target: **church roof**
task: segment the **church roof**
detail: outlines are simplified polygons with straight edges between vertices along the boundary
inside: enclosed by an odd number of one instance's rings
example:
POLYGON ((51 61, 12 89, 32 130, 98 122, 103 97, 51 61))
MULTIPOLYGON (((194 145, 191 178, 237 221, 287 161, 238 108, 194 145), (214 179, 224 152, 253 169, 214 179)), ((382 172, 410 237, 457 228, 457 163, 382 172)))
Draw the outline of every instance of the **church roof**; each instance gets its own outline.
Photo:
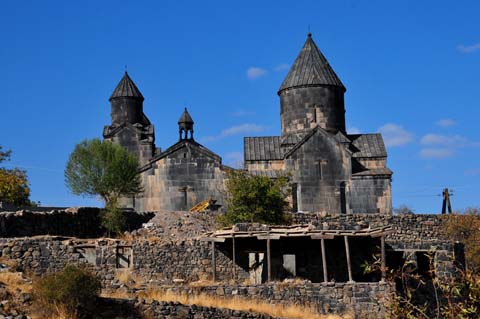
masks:
POLYGON ((359 151, 353 153, 353 157, 358 158, 386 157, 387 157, 387 153, 384 142, 382 136, 378 133, 373 134, 352 134, 347 136, 352 142, 353 146, 359 151))
POLYGON ((186 106, 184 110, 184 111, 178 121, 178 124, 184 123, 187 124, 194 124, 194 122, 187 110, 186 106))
POLYGON ((273 160, 279 160, 283 159, 283 153, 281 149, 281 136, 268 136, 264 137, 244 137, 244 157, 245 161, 273 160))
POLYGON ((126 71, 124 75, 113 92, 110 98, 110 100, 114 98, 123 97, 128 97, 140 99, 141 99, 143 102, 144 98, 139 90, 135 84, 129 76, 127 72, 126 71))
POLYGON ((279 92, 286 89, 294 87, 305 86, 328 85, 340 87, 344 90, 346 90, 344 86, 324 56, 314 42, 310 33, 304 45, 296 59, 287 76, 284 80, 279 90, 279 92))

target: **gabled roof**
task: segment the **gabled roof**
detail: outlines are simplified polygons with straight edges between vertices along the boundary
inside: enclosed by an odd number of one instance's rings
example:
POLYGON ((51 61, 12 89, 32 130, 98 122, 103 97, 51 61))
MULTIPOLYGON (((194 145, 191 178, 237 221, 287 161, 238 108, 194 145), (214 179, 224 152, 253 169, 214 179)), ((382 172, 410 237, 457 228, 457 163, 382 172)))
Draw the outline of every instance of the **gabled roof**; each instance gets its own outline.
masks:
POLYGON ((314 42, 310 34, 309 34, 305 43, 289 72, 278 91, 279 93, 284 90, 289 88, 303 86, 330 85, 339 87, 346 91, 344 86, 324 56, 314 42))
POLYGON ((387 157, 387 152, 381 134, 377 133, 373 134, 352 134, 347 136, 352 142, 353 145, 356 150, 353 150, 353 157, 358 158, 386 157, 387 157))
POLYGON ((144 99, 143 95, 141 93, 135 84, 129 76, 127 72, 126 71, 124 75, 113 92, 109 100, 120 97, 127 97, 139 99, 143 101, 144 99))
POLYGON ((185 147, 190 148, 194 148, 200 153, 207 157, 213 158, 221 163, 221 157, 204 146, 192 140, 186 139, 188 140, 182 140, 173 145, 150 160, 144 167, 140 168, 140 171, 144 171, 151 167, 152 164, 168 156, 185 147))
POLYGON ((308 132, 296 132, 294 133, 289 133, 282 135, 281 140, 281 145, 286 148, 291 147, 295 145, 303 139, 307 133, 308 132))
POLYGON ((283 153, 281 149, 281 145, 280 136, 271 136, 267 137, 244 137, 244 157, 245 161, 273 160, 279 160, 283 159, 283 153))

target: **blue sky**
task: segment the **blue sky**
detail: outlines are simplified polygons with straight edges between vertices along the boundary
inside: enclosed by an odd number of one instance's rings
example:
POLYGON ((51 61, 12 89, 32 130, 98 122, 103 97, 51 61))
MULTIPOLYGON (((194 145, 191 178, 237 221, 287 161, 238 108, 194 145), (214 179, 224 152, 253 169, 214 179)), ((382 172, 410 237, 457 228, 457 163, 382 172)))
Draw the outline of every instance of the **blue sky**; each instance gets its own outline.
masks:
POLYGON ((480 114, 480 25, 478 21, 479 1, 155 1, 3 1, 0 5, 0 26, 2 33, 0 52, 0 88, 2 94, 0 144, 14 152, 8 165, 26 168, 31 184, 32 198, 47 206, 99 205, 96 200, 72 195, 64 185, 63 171, 68 157, 75 144, 86 138, 101 137, 103 126, 110 123, 109 96, 122 76, 126 64, 129 73, 145 97, 144 111, 155 125, 157 145, 164 149, 176 142, 178 118, 186 104, 195 122, 195 134, 199 141, 223 157, 225 163, 232 165, 242 159, 243 136, 276 135, 280 132, 278 89, 305 40, 309 29, 314 39, 347 88, 346 96, 347 126, 351 132, 383 132, 389 152, 388 166, 393 170, 393 207, 405 204, 420 212, 439 212, 441 204, 440 192, 445 186, 454 189, 452 203, 455 209, 479 205, 480 173, 480 131, 477 127, 480 114))

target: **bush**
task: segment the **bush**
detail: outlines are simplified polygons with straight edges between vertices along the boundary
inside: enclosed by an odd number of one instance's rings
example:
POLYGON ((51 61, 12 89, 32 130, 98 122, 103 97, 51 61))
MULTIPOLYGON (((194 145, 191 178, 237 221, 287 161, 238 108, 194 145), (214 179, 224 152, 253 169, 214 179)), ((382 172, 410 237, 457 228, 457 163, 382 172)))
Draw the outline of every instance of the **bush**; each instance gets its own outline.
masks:
POLYGON ((455 241, 459 241, 465 245, 465 253, 466 265, 468 269, 475 273, 480 274, 480 209, 476 208, 468 208, 461 213, 450 214, 446 216, 444 227, 444 230, 449 238, 455 241))
POLYGON ((226 183, 228 195, 228 204, 227 213, 219 218, 221 223, 226 226, 237 223, 248 222, 257 222, 269 224, 284 224, 288 222, 284 211, 288 208, 288 203, 285 199, 288 193, 286 176, 275 179, 271 179, 264 176, 253 176, 243 171, 233 171, 228 174, 228 179, 226 183))
POLYGON ((78 317, 93 310, 101 287, 100 281, 93 274, 86 270, 72 265, 67 265, 62 271, 55 274, 46 275, 34 283, 34 294, 36 303, 44 316, 59 316, 66 313, 73 318, 78 317))
POLYGON ((113 233, 118 234, 126 228, 127 223, 127 219, 123 212, 119 209, 116 203, 109 203, 103 212, 101 216, 102 221, 102 225, 109 233, 113 233))

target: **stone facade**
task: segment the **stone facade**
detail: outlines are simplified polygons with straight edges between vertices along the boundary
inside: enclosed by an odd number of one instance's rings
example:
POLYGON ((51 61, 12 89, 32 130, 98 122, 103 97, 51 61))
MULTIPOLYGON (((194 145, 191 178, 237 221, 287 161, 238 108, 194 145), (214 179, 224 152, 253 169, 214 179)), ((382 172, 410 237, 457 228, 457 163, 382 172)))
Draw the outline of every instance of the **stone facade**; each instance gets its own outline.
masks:
POLYGON ((227 168, 222 165, 221 158, 201 145, 192 140, 181 140, 152 160, 142 168, 142 179, 144 187, 144 192, 137 196, 131 204, 138 211, 164 211, 187 210, 200 202, 212 198, 216 200, 218 205, 224 205, 226 172, 227 168))
MULTIPOLYGON (((122 315, 134 313, 142 318, 157 319, 171 319, 175 318, 190 319, 269 319, 280 319, 268 315, 242 311, 210 307, 203 307, 195 305, 184 305, 179 303, 169 302, 160 302, 153 300, 138 298, 131 300, 127 300, 119 302, 119 300, 110 300, 111 307, 115 307, 120 315, 122 315)), ((137 315, 131 318, 138 318, 137 315)), ((108 319, 112 317, 104 317, 108 319)))
POLYGON ((143 96, 126 72, 122 79, 115 89, 110 99, 111 105, 111 125, 105 127, 103 133, 104 139, 121 145, 137 156, 139 160, 142 183, 144 191, 134 197, 121 199, 121 203, 123 207, 133 208, 137 211, 164 211, 187 210, 204 200, 215 199, 219 205, 224 205, 226 170, 230 169, 222 165, 222 158, 195 141, 193 135, 193 127, 194 123, 186 108, 179 121, 179 141, 164 151, 154 145, 155 140, 154 127, 143 112, 143 96))
MULTIPOLYGON (((121 289, 137 293, 148 286, 137 287, 134 292, 116 277, 119 271, 127 271, 144 282, 151 282, 153 288, 162 291, 189 294, 204 294, 223 298, 238 297, 268 300, 273 303, 284 305, 295 304, 314 308, 321 312, 342 312, 346 309, 352 309, 362 319, 368 313, 375 313, 381 318, 393 289, 390 284, 379 281, 379 277, 362 277, 357 270, 361 270, 356 251, 368 249, 370 255, 376 252, 377 244, 367 243, 362 244, 362 239, 350 241, 354 282, 346 282, 346 264, 343 245, 335 246, 335 239, 325 239, 328 268, 341 275, 338 279, 322 283, 321 267, 315 267, 320 263, 319 242, 314 240, 290 247, 274 240, 272 244, 272 263, 282 266, 280 258, 283 254, 294 254, 297 261, 294 266, 286 267, 295 270, 295 278, 286 279, 260 284, 252 282, 249 260, 251 250, 245 249, 248 243, 237 242, 235 263, 232 257, 232 241, 212 243, 197 239, 171 241, 165 238, 136 238, 132 240, 96 239, 84 239, 54 236, 0 238, 0 257, 3 262, 16 265, 16 270, 36 275, 59 271, 69 264, 86 265, 100 277, 105 288, 114 290, 121 289), (213 247, 215 248, 216 282, 211 282, 213 278, 213 247), (196 286, 197 282, 209 283, 196 286)), ((369 214, 331 215, 316 213, 297 213, 291 215, 294 223, 308 225, 309 229, 324 229, 334 231, 350 230, 359 231, 391 225, 392 231, 385 237, 387 266, 393 270, 408 259, 420 265, 425 262, 426 254, 432 257, 435 276, 442 278, 453 276, 455 272, 455 261, 462 258, 459 244, 449 241, 441 228, 446 215, 387 215, 369 214)), ((1 213, 0 218, 5 229, 19 227, 18 236, 44 235, 56 230, 53 225, 50 229, 46 224, 56 224, 55 218, 62 223, 71 223, 68 218, 88 219, 94 212, 90 209, 79 209, 75 212, 66 211, 31 213, 1 213), (20 226, 33 221, 42 227, 37 229, 20 226)), ((79 237, 90 234, 83 228, 73 226, 70 235, 79 237)), ((238 230, 259 228, 268 230, 268 226, 237 225, 238 230)), ((89 222, 90 227, 95 227, 94 219, 89 222)), ((2 236, 14 234, 5 231, 2 236)))
MULTIPOLYGON (((281 136, 263 137, 246 137, 244 145, 244 169, 253 175, 262 175, 275 178, 281 175, 289 176, 293 190, 291 201, 293 211, 326 212, 332 214, 370 213, 377 214, 391 214, 391 172, 386 165, 387 154, 381 134, 350 134, 346 132, 344 96, 346 89, 312 39, 310 34, 278 92, 280 98, 281 136)), ((134 198, 125 198, 121 203, 138 211, 163 211, 186 210, 205 200, 215 199, 219 205, 225 205, 225 181, 229 168, 223 165, 220 157, 194 140, 194 122, 186 108, 179 120, 179 141, 164 151, 155 146, 154 128, 143 112, 143 96, 126 72, 110 98, 112 123, 104 128, 104 138, 123 146, 139 157, 144 191, 134 198)))
POLYGON ((278 92, 280 99, 281 137, 261 137, 245 138, 245 168, 254 174, 275 177, 279 175, 290 176, 292 184, 292 211, 326 212, 330 214, 372 213, 377 214, 392 214, 391 185, 391 172, 386 165, 387 154, 381 134, 350 134, 346 133, 344 99, 345 87, 309 35, 303 47, 278 92))
MULTIPOLYGON (((5 238, 29 236, 46 235, 67 236, 83 238, 94 238, 103 235, 106 230, 102 228, 100 216, 101 210, 98 208, 85 208, 52 209, 54 208, 36 210, 33 208, 19 210, 14 212, 10 211, 0 212, 0 238, 5 238)), ((127 219, 127 222, 131 229, 136 229, 153 217, 153 213, 146 213, 138 214, 132 211, 125 211, 124 213, 127 219)))

